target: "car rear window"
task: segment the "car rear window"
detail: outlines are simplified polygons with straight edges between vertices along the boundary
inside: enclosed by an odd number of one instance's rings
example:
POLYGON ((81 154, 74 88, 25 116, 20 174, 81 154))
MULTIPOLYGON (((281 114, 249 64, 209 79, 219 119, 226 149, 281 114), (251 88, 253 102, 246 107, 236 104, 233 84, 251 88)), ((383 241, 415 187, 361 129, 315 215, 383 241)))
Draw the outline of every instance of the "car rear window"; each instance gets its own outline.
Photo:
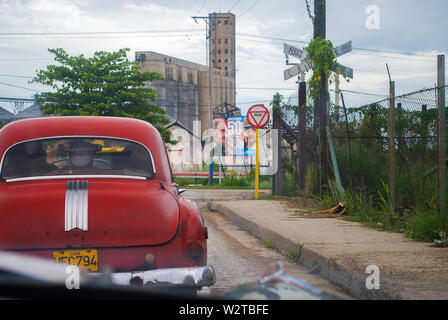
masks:
POLYGON ((1 178, 6 180, 18 178, 63 175, 123 175, 153 178, 155 174, 152 158, 147 148, 136 142, 112 138, 79 138, 53 138, 36 140, 19 143, 10 148, 5 155, 1 171, 1 178))

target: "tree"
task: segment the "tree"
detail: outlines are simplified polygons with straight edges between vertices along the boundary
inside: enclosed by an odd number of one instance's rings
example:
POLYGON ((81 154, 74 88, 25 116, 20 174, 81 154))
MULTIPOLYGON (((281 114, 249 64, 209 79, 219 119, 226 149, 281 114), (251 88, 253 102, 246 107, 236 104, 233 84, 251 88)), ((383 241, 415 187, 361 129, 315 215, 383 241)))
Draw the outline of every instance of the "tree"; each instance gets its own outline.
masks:
POLYGON ((144 82, 153 80, 162 79, 161 74, 153 72, 141 72, 137 64, 129 61, 126 56, 127 48, 112 52, 99 51, 94 53, 93 57, 87 59, 84 55, 70 56, 61 48, 57 49, 48 49, 48 51, 55 55, 54 59, 60 65, 48 65, 46 70, 36 71, 37 75, 31 82, 44 84, 52 87, 54 91, 42 93, 37 100, 41 104, 41 111, 45 114, 66 116, 71 115, 111 116, 135 118, 149 122, 157 128, 166 142, 170 141, 170 132, 162 125, 168 122, 165 111, 162 107, 149 103, 156 100, 156 92, 152 89, 143 87, 144 82))

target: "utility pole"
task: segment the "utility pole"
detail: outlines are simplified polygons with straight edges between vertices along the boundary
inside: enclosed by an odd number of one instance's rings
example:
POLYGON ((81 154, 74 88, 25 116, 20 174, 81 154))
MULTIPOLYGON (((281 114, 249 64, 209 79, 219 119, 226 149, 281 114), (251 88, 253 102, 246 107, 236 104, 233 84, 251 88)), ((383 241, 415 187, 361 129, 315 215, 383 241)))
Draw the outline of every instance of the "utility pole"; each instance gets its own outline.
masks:
POLYGON ((208 75, 209 85, 209 109, 210 115, 209 119, 210 123, 212 123, 214 106, 213 102, 212 73, 212 65, 210 62, 210 47, 209 43, 211 36, 210 17, 208 16, 192 16, 192 17, 197 24, 197 19, 203 19, 206 24, 206 62, 208 65, 209 70, 208 71, 209 77, 208 75))
MULTIPOLYGON (((327 144, 326 128, 327 124, 327 98, 328 86, 326 73, 322 72, 320 76, 321 78, 319 97, 314 102, 314 107, 319 119, 318 125, 319 131, 319 161, 320 165, 319 184, 319 194, 322 195, 322 185, 327 176, 327 158, 326 160, 327 144)), ((326 0, 316 0, 314 3, 314 12, 315 16, 314 21, 314 38, 326 39, 326 0)))
POLYGON ((306 84, 304 75, 303 73, 299 81, 298 96, 298 117, 299 139, 298 147, 299 157, 299 187, 302 192, 305 192, 306 174, 307 170, 306 166, 307 166, 306 133, 306 84))

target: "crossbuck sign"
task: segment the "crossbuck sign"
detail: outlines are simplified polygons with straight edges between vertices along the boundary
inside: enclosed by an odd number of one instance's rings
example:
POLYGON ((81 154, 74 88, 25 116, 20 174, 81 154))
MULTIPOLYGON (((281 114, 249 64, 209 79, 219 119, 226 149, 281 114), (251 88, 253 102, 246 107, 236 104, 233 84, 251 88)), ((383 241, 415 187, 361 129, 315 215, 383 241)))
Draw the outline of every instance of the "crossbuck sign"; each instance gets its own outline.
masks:
MULTIPOLYGON (((284 43, 284 52, 286 56, 292 56, 298 58, 300 61, 300 63, 289 68, 284 71, 284 80, 287 80, 302 73, 304 73, 315 67, 311 62, 305 50, 300 49, 291 45, 284 43)), ((335 48, 334 49, 335 56, 338 57, 351 51, 352 49, 352 41, 349 41, 335 48)), ((341 65, 331 70, 334 72, 339 72, 352 79, 353 79, 353 69, 342 65, 341 65)))

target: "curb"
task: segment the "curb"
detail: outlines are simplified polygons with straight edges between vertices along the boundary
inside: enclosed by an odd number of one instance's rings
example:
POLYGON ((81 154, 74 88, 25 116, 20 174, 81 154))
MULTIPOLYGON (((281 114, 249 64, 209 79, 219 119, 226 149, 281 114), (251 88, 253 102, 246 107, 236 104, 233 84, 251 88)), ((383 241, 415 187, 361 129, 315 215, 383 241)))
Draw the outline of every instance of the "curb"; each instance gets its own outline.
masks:
POLYGON ((222 204, 214 202, 207 202, 207 209, 217 212, 225 216, 234 224, 247 231, 262 241, 271 241, 278 250, 283 254, 295 260, 295 262, 319 272, 321 276, 338 286, 347 293, 357 299, 368 300, 391 300, 404 299, 401 295, 390 288, 385 281, 381 278, 381 290, 368 290, 366 287, 366 280, 368 274, 346 268, 333 259, 324 256, 305 246, 301 246, 293 241, 276 232, 266 228, 255 222, 242 217, 222 204))

